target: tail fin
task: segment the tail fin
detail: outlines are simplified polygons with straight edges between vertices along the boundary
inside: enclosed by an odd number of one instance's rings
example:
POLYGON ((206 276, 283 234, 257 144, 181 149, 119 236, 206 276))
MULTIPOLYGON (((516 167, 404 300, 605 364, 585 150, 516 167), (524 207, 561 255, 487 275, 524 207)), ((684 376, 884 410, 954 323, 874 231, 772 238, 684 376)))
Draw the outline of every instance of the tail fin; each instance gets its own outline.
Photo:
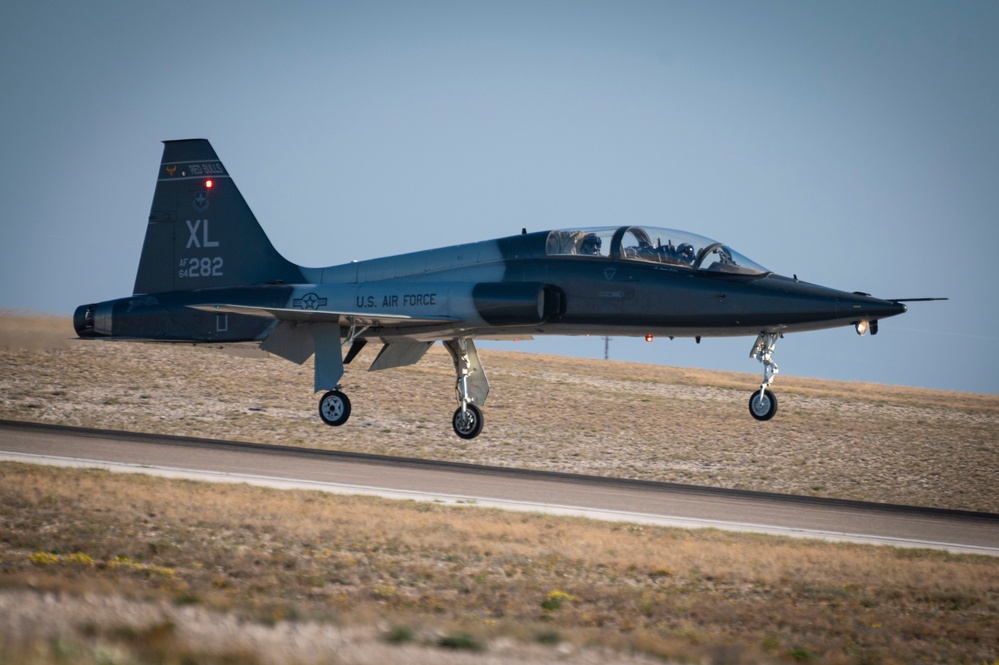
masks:
POLYGON ((303 277, 301 269, 281 256, 270 242, 208 141, 203 139, 164 141, 164 150, 133 293, 146 294, 214 287, 226 287, 265 283, 302 283, 303 277))

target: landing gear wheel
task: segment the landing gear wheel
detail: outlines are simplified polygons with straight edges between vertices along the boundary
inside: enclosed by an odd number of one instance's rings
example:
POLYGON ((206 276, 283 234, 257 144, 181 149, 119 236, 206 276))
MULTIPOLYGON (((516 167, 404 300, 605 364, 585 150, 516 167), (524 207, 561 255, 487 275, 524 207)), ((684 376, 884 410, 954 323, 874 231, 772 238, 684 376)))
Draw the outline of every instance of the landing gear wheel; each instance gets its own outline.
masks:
POLYGON ((473 439, 481 433, 484 424, 483 417, 481 410, 473 404, 470 403, 465 406, 464 411, 460 406, 455 412, 452 419, 452 423, 454 431, 460 438, 467 439, 473 439))
POLYGON ((319 403, 319 414, 324 423, 331 426, 339 426, 345 423, 349 418, 351 411, 351 405, 347 396, 339 390, 334 390, 326 393, 321 399, 319 403))
POLYGON ((771 419, 777 413, 777 401, 776 396, 768 389, 763 391, 762 397, 759 390, 754 391, 749 402, 749 410, 751 414, 756 420, 763 421, 771 419))

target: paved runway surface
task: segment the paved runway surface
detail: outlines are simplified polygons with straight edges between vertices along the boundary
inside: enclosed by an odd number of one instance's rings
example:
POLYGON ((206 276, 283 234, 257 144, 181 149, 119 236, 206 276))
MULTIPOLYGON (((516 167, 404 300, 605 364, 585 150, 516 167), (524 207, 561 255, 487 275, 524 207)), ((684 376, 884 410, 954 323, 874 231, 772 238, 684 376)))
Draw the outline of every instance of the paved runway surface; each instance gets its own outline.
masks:
POLYGON ((912 547, 926 547, 999 556, 999 515, 813 498, 564 474, 276 446, 0 421, 0 460, 96 467, 177 477, 340 492, 585 516, 600 519, 696 528, 703 527, 912 547))

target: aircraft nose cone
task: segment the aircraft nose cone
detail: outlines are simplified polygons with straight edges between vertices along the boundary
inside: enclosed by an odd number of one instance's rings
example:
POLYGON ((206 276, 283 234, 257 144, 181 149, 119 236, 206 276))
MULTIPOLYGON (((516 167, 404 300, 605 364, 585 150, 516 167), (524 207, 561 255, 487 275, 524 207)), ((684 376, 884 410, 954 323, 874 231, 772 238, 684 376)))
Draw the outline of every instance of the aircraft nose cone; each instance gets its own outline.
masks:
POLYGON ((849 306, 851 311, 855 313, 860 319, 869 320, 875 320, 905 313, 907 310, 906 304, 898 302, 883 300, 869 296, 865 294, 854 294, 855 298, 851 300, 849 306))

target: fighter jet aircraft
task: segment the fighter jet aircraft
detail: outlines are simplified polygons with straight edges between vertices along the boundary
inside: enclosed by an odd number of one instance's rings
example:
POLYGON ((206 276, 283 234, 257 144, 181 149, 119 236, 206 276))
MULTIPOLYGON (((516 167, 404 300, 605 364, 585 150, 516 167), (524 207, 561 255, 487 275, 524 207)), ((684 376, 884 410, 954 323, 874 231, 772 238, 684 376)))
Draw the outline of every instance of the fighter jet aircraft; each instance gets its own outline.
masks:
POLYGON ((489 386, 473 340, 547 335, 656 336, 680 337, 755 336, 751 356, 763 363, 763 380, 749 400, 750 415, 763 422, 777 412, 777 400, 769 388, 778 372, 772 354, 783 333, 847 326, 877 334, 879 320, 906 312, 905 299, 878 299, 864 293, 849 293, 777 275, 720 242, 680 230, 628 225, 543 231, 320 268, 299 267, 282 257, 273 247, 208 140, 166 141, 132 296, 78 307, 73 318, 79 337, 211 344, 258 343, 263 350, 300 364, 314 355, 314 391, 326 391, 319 402, 319 415, 327 425, 342 426, 351 414, 351 404, 340 384, 345 368, 369 341, 383 345, 369 370, 381 370, 414 364, 439 340, 454 360, 457 406, 451 423, 457 436, 470 440, 480 434, 489 386))

